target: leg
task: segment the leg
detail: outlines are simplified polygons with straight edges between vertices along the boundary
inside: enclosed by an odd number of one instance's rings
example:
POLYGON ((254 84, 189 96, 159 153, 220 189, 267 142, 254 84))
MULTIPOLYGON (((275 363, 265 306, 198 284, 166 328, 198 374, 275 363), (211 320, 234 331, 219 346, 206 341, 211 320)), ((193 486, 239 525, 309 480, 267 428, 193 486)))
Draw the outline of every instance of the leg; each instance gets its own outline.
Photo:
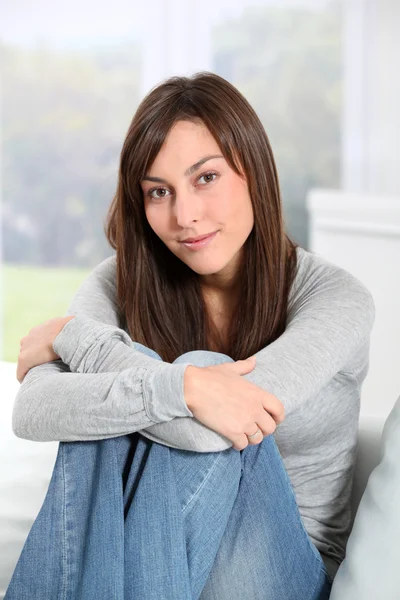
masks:
POLYGON ((325 600, 329 598, 331 584, 320 555, 304 529, 293 491, 274 438, 271 434, 258 445, 247 446, 242 452, 243 472, 237 496, 215 561, 209 578, 201 595, 201 600, 238 600, 244 598, 256 600, 325 600))
POLYGON ((216 453, 198 453, 170 448, 141 437, 133 459, 143 464, 139 480, 137 466, 131 466, 125 492, 125 598, 149 600, 191 600, 199 597, 209 574, 223 536, 238 489, 241 470, 240 454, 233 450, 216 453))
MULTIPOLYGON (((135 598, 173 600, 212 599, 232 599, 241 584, 241 597, 251 597, 289 599, 294 596, 285 595, 293 573, 297 577, 305 564, 309 565, 296 547, 287 556, 281 542, 289 537, 308 541, 306 534, 294 535, 296 528, 301 530, 301 521, 293 518, 293 526, 285 526, 286 520, 277 518, 291 505, 280 502, 278 515, 273 499, 280 495, 279 486, 269 484, 280 470, 273 467, 261 477, 264 462, 270 459, 272 444, 251 445, 241 452, 231 449, 218 453, 196 453, 174 449, 154 443, 137 434, 92 442, 61 443, 51 482, 44 503, 28 537, 4 600, 94 600, 100 598, 119 600, 135 598), (245 550, 247 544, 260 568, 247 578, 249 554, 245 550), (250 516, 258 513, 270 519, 259 519, 266 529, 256 529, 250 516), (283 590, 278 596, 266 595, 268 590, 283 590), (266 446, 266 454, 261 461, 259 448, 266 446), (265 506, 276 510, 273 521, 265 506), (256 484, 260 486, 259 493, 251 493, 256 484), (266 586, 273 578, 274 588, 266 586)), ((307 574, 308 595, 296 596, 296 600, 324 598, 317 590, 322 569, 315 550, 309 541, 305 551, 314 557, 318 568, 307 574), (317 591, 312 595, 312 585, 317 591)), ((184 355, 178 359, 202 366, 229 361, 229 357, 217 353, 197 352, 184 355)), ((290 486, 282 484, 282 489, 287 491, 290 486)))
POLYGON ((124 600, 123 580, 124 576, 123 531, 122 483, 121 474, 117 461, 121 437, 93 442, 61 442, 46 497, 26 540, 5 596, 5 600, 96 600, 100 598, 124 600))
POLYGON ((169 600, 191 600, 199 597, 215 558, 237 493, 241 471, 240 454, 234 450, 218 453, 196 453, 177 450, 152 442, 138 433, 90 442, 61 442, 49 487, 44 502, 27 538, 6 594, 6 600, 96 600, 101 597, 110 600, 158 599, 169 600))
MULTIPOLYGON (((223 469, 217 469, 218 477, 208 480, 200 478, 204 482, 197 492, 192 512, 185 521, 186 542, 192 562, 188 561, 193 600, 201 589, 200 600, 232 600, 246 598, 265 600, 326 600, 329 596, 331 584, 320 555, 304 528, 291 484, 273 436, 267 436, 260 445, 250 445, 241 452, 231 449, 217 455, 224 455, 223 469), (222 530, 215 536, 215 505, 209 505, 210 498, 214 499, 216 494, 224 512, 224 520, 228 519, 215 557, 215 544, 222 530), (234 503, 232 507, 232 497, 224 488, 233 475, 239 483, 234 503), (211 557, 212 567, 204 586, 204 576, 209 570, 211 557), (212 550, 209 541, 209 535, 214 536, 212 550), (234 459, 240 456, 240 474, 238 462, 234 459), (212 490, 216 480, 219 484, 212 490)), ((168 449, 174 469, 178 474, 175 493, 187 498, 187 486, 194 472, 192 463, 201 464, 204 454, 168 449)), ((231 361, 229 357, 218 353, 198 351, 188 353, 178 358, 175 362, 189 361, 199 366, 231 361)), ((207 460, 215 458, 215 452, 207 460)))
MULTIPOLYGON (((232 448, 223 452, 197 453, 168 447, 140 437, 134 460, 142 461, 142 456, 145 452, 145 466, 138 481, 136 468, 131 468, 125 490, 125 598, 148 600, 187 600, 198 599, 208 577, 220 545, 238 489, 241 473, 241 454, 232 448)), ((190 360, 194 365, 216 364, 212 353, 192 352, 178 358, 175 363, 190 360)), ((136 343, 136 348, 159 358, 154 352, 136 343)), ((227 359, 221 355, 220 363, 227 359)))

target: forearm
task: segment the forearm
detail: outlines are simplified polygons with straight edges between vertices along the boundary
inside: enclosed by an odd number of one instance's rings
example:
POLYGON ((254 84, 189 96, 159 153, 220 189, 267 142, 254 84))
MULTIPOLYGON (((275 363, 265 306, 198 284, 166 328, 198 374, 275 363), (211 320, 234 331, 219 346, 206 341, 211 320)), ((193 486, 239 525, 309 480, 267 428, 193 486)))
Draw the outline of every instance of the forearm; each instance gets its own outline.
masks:
MULTIPOLYGON (((105 325, 87 317, 77 317, 66 325, 61 333, 54 342, 54 349, 64 362, 69 363, 71 371, 87 374, 118 372, 131 369, 133 365, 145 368, 156 365, 161 361, 146 355, 133 347, 133 342, 126 332, 119 328, 109 325, 105 325)), ((207 427, 191 416, 191 412, 187 408, 188 416, 176 417, 168 421, 153 423, 140 429, 142 435, 152 440, 170 447, 200 452, 214 452, 224 450, 231 447, 232 443, 226 438, 207 427)), ((174 389, 174 384, 182 384, 181 380, 175 380, 169 384, 165 381, 164 393, 165 403, 172 403, 173 395, 184 392, 179 388, 174 389)), ((127 397, 125 411, 129 410, 131 399, 127 397)), ((125 400, 121 397, 120 402, 124 405, 125 400)))
POLYGON ((172 420, 174 417, 186 415, 189 411, 182 408, 178 401, 168 403, 158 402, 156 398, 162 398, 161 390, 168 390, 168 385, 179 388, 182 384, 185 365, 170 365, 162 362, 150 371, 144 367, 136 366, 117 372, 90 374, 70 373, 67 364, 60 361, 55 361, 34 367, 27 373, 15 399, 12 420, 13 431, 18 437, 38 441, 70 441, 103 439, 128 434, 160 422, 172 420))

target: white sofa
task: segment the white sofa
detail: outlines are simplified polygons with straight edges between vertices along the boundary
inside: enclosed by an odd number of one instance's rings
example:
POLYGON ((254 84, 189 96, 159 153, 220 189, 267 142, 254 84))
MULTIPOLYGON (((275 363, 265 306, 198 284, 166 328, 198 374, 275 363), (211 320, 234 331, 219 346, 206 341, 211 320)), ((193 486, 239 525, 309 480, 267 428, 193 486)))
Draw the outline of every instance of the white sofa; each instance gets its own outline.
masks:
MULTIPOLYGON (((16 363, 0 362, 0 407, 1 412, 0 429, 0 600, 2 600, 23 545, 31 526, 39 511, 45 496, 55 461, 58 447, 58 442, 36 443, 15 437, 11 428, 11 419, 13 402, 19 386, 16 376, 16 363)), ((354 512, 358 505, 370 473, 379 461, 379 443, 384 423, 384 418, 362 416, 360 423, 359 447, 352 502, 354 512)))

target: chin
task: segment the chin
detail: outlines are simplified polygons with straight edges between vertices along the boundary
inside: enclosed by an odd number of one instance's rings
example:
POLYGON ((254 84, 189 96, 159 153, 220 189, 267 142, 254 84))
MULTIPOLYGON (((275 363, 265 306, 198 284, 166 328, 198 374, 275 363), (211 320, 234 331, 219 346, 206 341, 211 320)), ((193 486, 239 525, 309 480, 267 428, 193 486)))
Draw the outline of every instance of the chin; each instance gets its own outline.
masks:
POLYGON ((196 264, 195 261, 184 261, 186 265, 199 275, 211 275, 216 274, 223 270, 225 264, 219 264, 215 262, 210 262, 205 260, 203 265, 201 264, 196 264))

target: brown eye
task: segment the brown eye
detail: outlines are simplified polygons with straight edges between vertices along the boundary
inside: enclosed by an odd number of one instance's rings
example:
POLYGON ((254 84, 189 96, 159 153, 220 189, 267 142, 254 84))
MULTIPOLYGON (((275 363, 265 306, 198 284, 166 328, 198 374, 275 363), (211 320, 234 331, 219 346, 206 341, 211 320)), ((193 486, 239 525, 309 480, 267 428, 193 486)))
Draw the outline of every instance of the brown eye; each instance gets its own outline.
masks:
MULTIPOLYGON (((202 178, 206 184, 211 182, 214 181, 217 176, 217 173, 213 172, 209 172, 202 175, 198 178, 198 181, 199 183, 202 178)), ((205 184, 200 184, 203 185, 205 184)))
POLYGON ((154 188, 150 190, 149 191, 147 195, 151 198, 156 199, 161 199, 166 197, 168 190, 165 188, 154 188), (159 194, 161 195, 154 195, 155 193, 159 194))

